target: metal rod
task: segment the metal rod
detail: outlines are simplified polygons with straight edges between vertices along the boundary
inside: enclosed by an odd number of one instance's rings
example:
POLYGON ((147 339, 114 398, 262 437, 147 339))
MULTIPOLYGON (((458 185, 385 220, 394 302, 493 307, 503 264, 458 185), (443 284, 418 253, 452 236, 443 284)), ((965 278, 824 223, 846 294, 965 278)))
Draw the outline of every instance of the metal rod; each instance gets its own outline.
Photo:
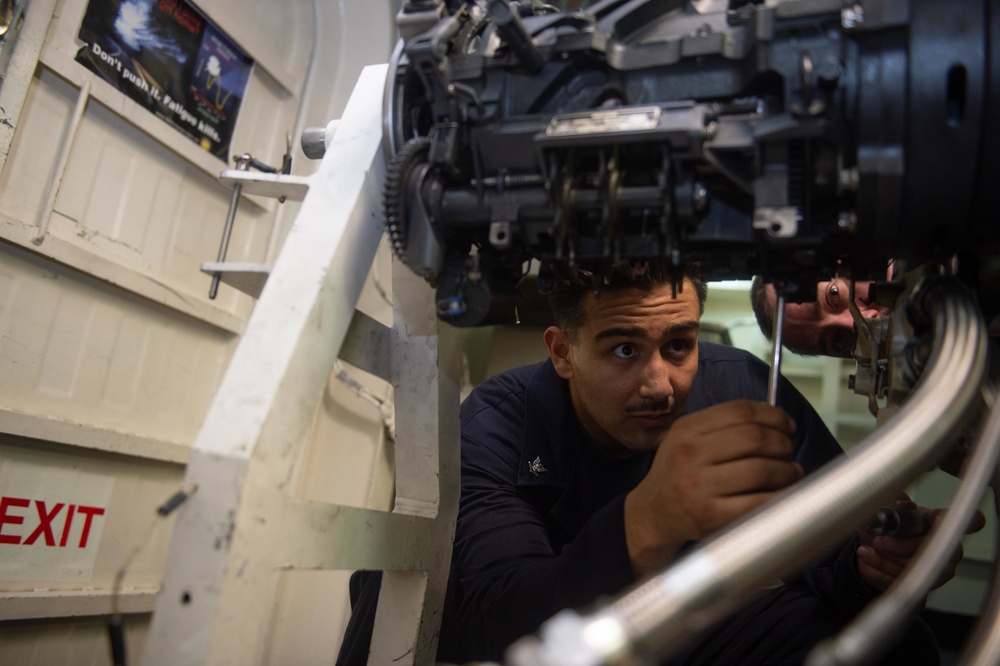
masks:
MULTIPOLYGON (((225 260, 243 185, 238 181, 234 186, 226 221, 224 227, 216 262, 220 263, 225 260)), ((235 157, 237 170, 245 171, 249 169, 250 162, 252 158, 248 153, 235 157)), ((221 278, 221 271, 214 271, 209 294, 210 299, 216 298, 221 278)))
POLYGON ((873 359, 877 359, 879 350, 878 344, 873 334, 866 324, 865 319, 861 314, 857 305, 856 294, 856 281, 852 278, 849 283, 849 288, 848 309, 851 314, 854 325, 859 337, 865 338, 873 355, 873 359))
POLYGON ((75 107, 60 148, 52 178, 49 183, 43 205, 40 209, 36 226, 36 231, 30 241, 36 245, 40 245, 44 240, 55 205, 58 194, 66 169, 71 151, 90 96, 91 85, 89 80, 85 79, 81 85, 75 107))
MULTIPOLYGON (((1000 662, 1000 530, 994 530, 994 563, 992 579, 985 609, 981 613, 975 629, 967 644, 958 666, 991 666, 1000 662)), ((1000 518, 1000 468, 994 468, 992 482, 994 514, 1000 518)), ((993 401, 992 408, 994 412, 1000 411, 1000 396, 995 390, 990 396, 993 401)))
POLYGON ((977 627, 976 632, 962 656, 962 660, 958 662, 959 666, 995 666, 1000 658, 1000 557, 994 560, 993 577, 991 583, 991 592, 986 610, 982 612, 977 627))
POLYGON ((777 293, 775 312, 773 319, 771 363, 768 386, 767 403, 774 407, 777 403, 777 392, 780 375, 782 352, 782 340, 785 304, 785 296, 781 293, 777 293))
POLYGON ((725 617, 774 580, 795 572, 858 528, 877 506, 890 500, 914 478, 937 463, 947 450, 950 436, 978 395, 984 371, 987 338, 984 324, 975 302, 955 281, 940 285, 929 301, 936 334, 930 363, 910 398, 885 425, 856 446, 851 456, 838 459, 707 541, 664 572, 626 592, 610 604, 585 617, 566 609, 541 627, 540 638, 530 637, 512 645, 507 660, 516 666, 548 666, 634 663, 637 657, 667 658, 684 647, 700 628, 725 617), (573 646, 572 656, 558 646, 573 646))

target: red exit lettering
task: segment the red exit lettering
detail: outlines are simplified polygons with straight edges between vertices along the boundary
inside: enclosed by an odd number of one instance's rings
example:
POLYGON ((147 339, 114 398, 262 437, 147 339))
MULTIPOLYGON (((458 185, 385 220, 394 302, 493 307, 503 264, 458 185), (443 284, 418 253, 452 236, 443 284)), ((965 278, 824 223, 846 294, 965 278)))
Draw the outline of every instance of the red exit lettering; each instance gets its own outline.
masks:
POLYGON ((100 507, 59 503, 49 507, 45 501, 5 496, 0 498, 0 544, 24 545, 29 546, 41 541, 47 547, 66 547, 74 525, 81 525, 78 548, 86 548, 94 518, 105 514, 105 509, 100 507), (25 537, 21 534, 16 534, 15 528, 6 526, 23 525, 26 517, 32 515, 29 508, 33 502, 39 525, 25 537), (61 528, 57 520, 61 515, 61 528), (59 537, 57 542, 56 535, 58 531, 59 537))

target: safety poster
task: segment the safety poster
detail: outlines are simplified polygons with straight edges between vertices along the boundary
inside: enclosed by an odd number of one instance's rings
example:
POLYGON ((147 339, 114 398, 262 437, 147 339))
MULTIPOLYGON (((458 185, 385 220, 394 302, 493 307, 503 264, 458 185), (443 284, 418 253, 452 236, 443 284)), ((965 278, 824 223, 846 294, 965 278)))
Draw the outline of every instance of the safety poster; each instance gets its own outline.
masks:
POLYGON ((207 151, 228 162, 231 137, 254 62, 245 54, 196 8, 183 0, 90 0, 78 35, 84 45, 77 52, 76 60, 146 108, 176 128, 207 151))

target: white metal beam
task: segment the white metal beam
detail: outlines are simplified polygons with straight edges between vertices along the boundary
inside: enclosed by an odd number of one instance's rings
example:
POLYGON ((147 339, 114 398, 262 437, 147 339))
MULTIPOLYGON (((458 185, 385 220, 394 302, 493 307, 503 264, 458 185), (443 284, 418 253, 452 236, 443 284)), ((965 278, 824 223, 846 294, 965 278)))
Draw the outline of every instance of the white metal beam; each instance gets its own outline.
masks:
MULTIPOLYGON (((380 195, 384 166, 381 150, 381 100, 387 67, 365 68, 269 278, 195 442, 185 481, 199 489, 180 510, 169 552, 164 585, 156 604, 144 664, 259 664, 279 573, 294 569, 379 568, 390 569, 379 606, 399 613, 402 619, 386 622, 380 613, 376 621, 377 642, 371 663, 383 663, 378 651, 389 649, 400 663, 432 662, 453 534, 458 482, 457 450, 458 354, 454 340, 440 347, 431 289, 403 268, 394 271, 396 313, 389 339, 391 362, 387 364, 395 389, 397 433, 395 510, 389 513, 304 501, 293 496, 293 472, 333 365, 347 336, 356 303, 382 233, 380 195)), ((374 334, 373 342, 384 344, 384 334, 374 334)))

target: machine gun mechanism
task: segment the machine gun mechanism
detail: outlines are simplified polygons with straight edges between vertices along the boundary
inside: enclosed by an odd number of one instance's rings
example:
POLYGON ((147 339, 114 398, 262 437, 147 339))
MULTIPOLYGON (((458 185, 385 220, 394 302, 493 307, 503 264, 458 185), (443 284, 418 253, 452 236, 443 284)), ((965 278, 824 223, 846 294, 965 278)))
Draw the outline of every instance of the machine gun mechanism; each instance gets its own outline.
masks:
POLYGON ((461 327, 512 320, 517 288, 530 259, 538 262, 539 289, 580 262, 603 265, 659 255, 676 264, 698 260, 707 279, 745 278, 757 274, 782 283, 791 299, 812 300, 811 285, 838 272, 857 279, 882 278, 890 257, 916 264, 965 255, 973 284, 998 251, 1000 227, 992 222, 1000 191, 989 182, 1000 166, 1000 126, 986 121, 1000 111, 999 8, 996 0, 871 0, 847 4, 842 0, 602 0, 583 8, 504 0, 406 2, 397 19, 403 37, 393 57, 385 105, 385 148, 391 163, 385 193, 386 225, 394 249, 407 265, 436 286, 440 318, 461 327))

